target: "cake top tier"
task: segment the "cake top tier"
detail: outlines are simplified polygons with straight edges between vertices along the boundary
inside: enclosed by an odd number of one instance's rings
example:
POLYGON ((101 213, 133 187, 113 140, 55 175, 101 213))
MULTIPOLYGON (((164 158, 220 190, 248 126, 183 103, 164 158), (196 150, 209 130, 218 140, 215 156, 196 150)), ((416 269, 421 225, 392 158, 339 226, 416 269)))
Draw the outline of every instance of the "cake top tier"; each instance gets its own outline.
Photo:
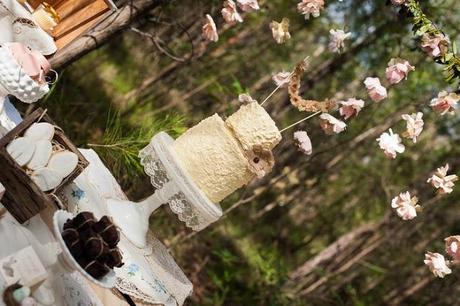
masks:
POLYGON ((261 147, 262 149, 270 151, 281 141, 282 137, 280 132, 273 120, 263 107, 256 102, 242 105, 239 110, 230 116, 226 121, 227 126, 233 131, 245 151, 250 151, 257 147, 261 147))

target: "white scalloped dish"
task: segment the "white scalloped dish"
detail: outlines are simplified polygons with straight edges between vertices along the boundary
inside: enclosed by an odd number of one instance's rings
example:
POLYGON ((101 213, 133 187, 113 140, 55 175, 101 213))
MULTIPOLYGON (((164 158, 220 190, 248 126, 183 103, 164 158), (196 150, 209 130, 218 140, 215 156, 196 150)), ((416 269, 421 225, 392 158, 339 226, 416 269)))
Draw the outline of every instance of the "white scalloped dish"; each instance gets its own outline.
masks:
POLYGON ((53 229, 55 237, 59 244, 63 252, 60 255, 60 259, 64 260, 67 267, 71 269, 79 272, 86 278, 95 284, 103 288, 110 289, 114 287, 116 282, 116 275, 113 269, 106 276, 99 280, 93 277, 85 271, 75 259, 66 245, 62 237, 63 228, 66 221, 70 219, 74 218, 74 215, 64 210, 60 210, 56 211, 53 217, 53 229))

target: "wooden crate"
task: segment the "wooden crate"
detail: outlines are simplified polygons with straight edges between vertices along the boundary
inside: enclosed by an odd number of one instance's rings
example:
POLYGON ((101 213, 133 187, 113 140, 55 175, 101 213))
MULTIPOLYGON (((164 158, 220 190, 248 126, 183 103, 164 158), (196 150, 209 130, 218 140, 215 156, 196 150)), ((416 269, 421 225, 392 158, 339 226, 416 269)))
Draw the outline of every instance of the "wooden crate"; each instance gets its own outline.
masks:
POLYGON ((37 214, 48 206, 54 205, 55 197, 66 186, 75 180, 89 164, 85 158, 71 141, 66 136, 62 130, 58 127, 46 113, 46 111, 40 108, 26 118, 17 127, 10 131, 7 135, 0 139, 0 170, 0 182, 6 189, 2 203, 9 212, 22 224, 37 214), (77 168, 66 178, 62 182, 53 192, 43 192, 31 179, 26 173, 24 169, 17 164, 6 151, 6 146, 17 137, 22 136, 25 131, 35 122, 47 122, 56 126, 54 140, 63 146, 65 149, 77 154, 79 161, 77 168))
MULTIPOLYGON (((55 39, 58 49, 61 49, 96 25, 103 17, 107 12, 116 10, 116 7, 112 0, 47 0, 46 2, 53 6, 60 16, 61 17, 61 21, 51 34, 55 39)), ((38 0, 29 1, 32 7, 36 8, 42 1, 38 0)))

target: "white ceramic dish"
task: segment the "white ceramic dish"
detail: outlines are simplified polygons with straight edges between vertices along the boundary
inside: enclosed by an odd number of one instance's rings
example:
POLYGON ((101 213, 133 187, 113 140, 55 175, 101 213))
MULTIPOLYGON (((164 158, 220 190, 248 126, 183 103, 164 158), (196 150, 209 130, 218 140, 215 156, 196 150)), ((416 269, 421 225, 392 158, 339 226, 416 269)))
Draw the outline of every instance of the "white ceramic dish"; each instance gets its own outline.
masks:
POLYGON ((116 280, 116 274, 112 269, 105 277, 100 280, 96 279, 86 272, 78 263, 74 258, 67 247, 62 237, 63 228, 65 223, 68 219, 72 219, 74 215, 64 210, 60 210, 55 212, 53 219, 53 230, 56 238, 62 250, 62 252, 59 257, 59 262, 64 266, 66 270, 78 271, 86 278, 95 284, 103 288, 111 289, 115 286, 116 280))

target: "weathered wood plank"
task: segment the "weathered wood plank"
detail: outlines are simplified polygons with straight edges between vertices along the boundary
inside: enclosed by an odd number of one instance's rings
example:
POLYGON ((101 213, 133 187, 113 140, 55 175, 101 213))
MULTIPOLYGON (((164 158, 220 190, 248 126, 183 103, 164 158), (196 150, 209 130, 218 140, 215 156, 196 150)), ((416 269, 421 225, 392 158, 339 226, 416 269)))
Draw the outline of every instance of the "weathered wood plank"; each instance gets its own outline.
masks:
POLYGON ((110 9, 104 0, 96 0, 98 1, 93 1, 85 6, 78 9, 74 6, 70 7, 64 6, 58 10, 61 17, 61 21, 58 25, 53 32, 53 36, 57 40, 61 39, 70 33, 75 32, 79 35, 86 31, 89 28, 82 28, 87 23, 99 18, 106 12, 110 10, 110 9), (64 13, 61 11, 65 9, 64 13))
POLYGON ((47 195, 39 189, 37 185, 33 183, 26 173, 10 156, 4 147, 0 149, 0 168, 3 170, 0 175, 0 182, 4 185, 6 189, 2 203, 18 222, 23 223, 39 213, 43 209, 48 205, 52 205, 52 203, 47 195))
POLYGON ((142 15, 147 13, 160 4, 161 0, 133 0, 128 2, 116 12, 108 12, 103 15, 101 22, 87 33, 77 38, 68 45, 56 53, 50 60, 54 69, 59 69, 66 66, 107 42, 110 38, 128 28, 130 24, 136 20, 142 15))

